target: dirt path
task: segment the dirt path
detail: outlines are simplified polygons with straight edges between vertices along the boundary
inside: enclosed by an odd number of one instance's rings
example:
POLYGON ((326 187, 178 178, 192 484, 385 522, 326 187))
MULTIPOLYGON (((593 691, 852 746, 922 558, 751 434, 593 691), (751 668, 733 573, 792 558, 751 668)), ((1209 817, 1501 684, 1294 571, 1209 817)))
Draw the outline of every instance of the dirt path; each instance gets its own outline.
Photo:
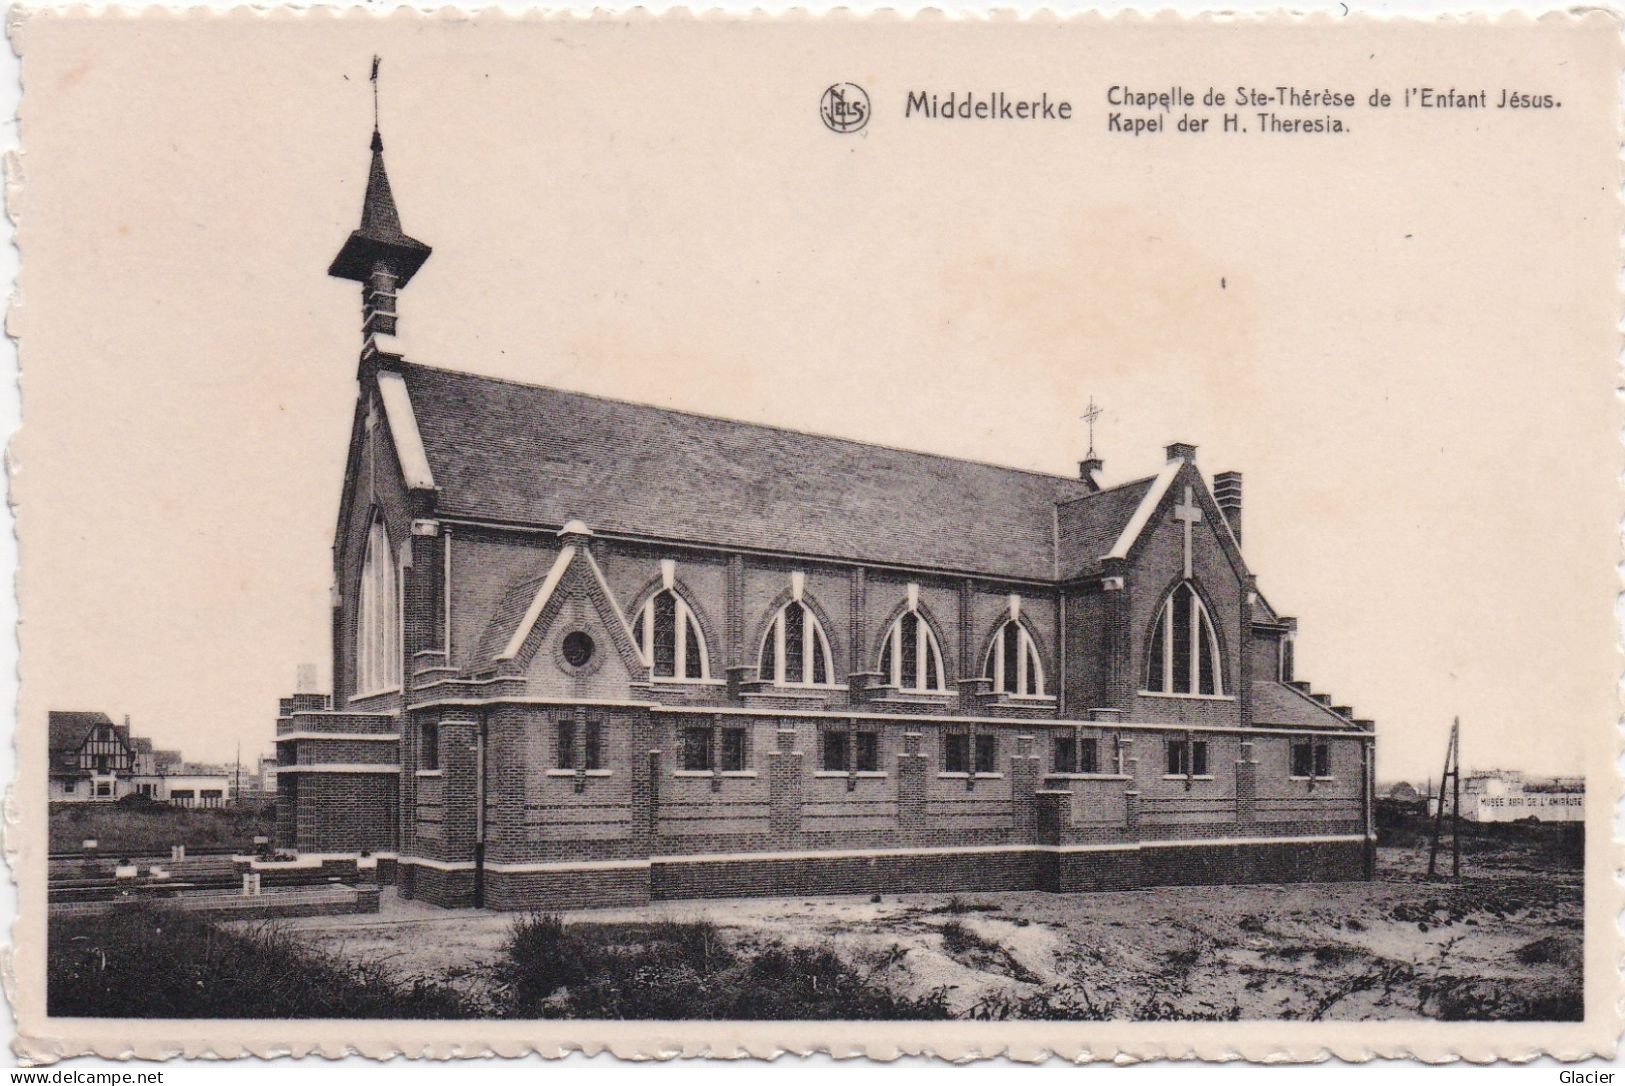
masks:
MULTIPOLYGON (((1287 886, 1169 887, 1130 892, 1065 895, 1031 892, 885 895, 879 902, 857 897, 691 901, 563 914, 566 921, 612 926, 659 919, 712 921, 743 951, 778 944, 832 947, 881 984, 914 997, 944 988, 955 1014, 1002 1017, 1270 1018, 1561 1017, 1580 1014, 1581 884, 1578 872, 1542 870, 1511 854, 1468 860, 1461 884, 1425 881, 1425 858, 1412 849, 1384 850, 1378 881, 1287 886)), ((282 927, 315 949, 349 960, 372 959, 403 980, 439 979, 485 1000, 513 917, 471 910, 441 910, 386 895, 377 916, 318 917, 280 922, 282 927)))

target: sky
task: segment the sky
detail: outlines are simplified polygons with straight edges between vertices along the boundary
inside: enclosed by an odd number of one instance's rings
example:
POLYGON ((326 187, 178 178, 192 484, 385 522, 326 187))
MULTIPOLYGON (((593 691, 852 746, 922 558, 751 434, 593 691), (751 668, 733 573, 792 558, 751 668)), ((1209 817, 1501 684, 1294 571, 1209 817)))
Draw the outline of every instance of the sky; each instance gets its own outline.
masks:
POLYGON ((1612 116, 1566 74, 1494 34, 1448 61, 1396 27, 1389 50, 1356 58, 1328 31, 1281 27, 1246 52, 1214 26, 1169 49, 1078 30, 1074 47, 1024 49, 1041 24, 884 26, 860 42, 800 24, 719 31, 699 22, 465 19, 430 32, 407 18, 319 17, 141 21, 34 19, 23 30, 20 337, 24 426, 12 450, 21 557, 22 727, 41 727, 45 708, 101 709, 198 761, 269 752, 277 704, 307 661, 329 682, 329 555, 355 390, 360 288, 323 273, 358 217, 368 164, 370 56, 383 53, 381 124, 404 228, 436 250, 401 298, 401 337, 414 361, 1053 473, 1073 474, 1088 442, 1081 416, 1091 396, 1105 409, 1094 434, 1108 484, 1154 473, 1169 441, 1195 443, 1202 470, 1244 473, 1244 555, 1277 612, 1299 617, 1298 674, 1378 723, 1379 778, 1420 780, 1438 771, 1451 718, 1462 717, 1464 763, 1571 774, 1610 736, 1617 507, 1610 231, 1595 228, 1616 163, 1576 148, 1612 116), (1564 95, 1560 116, 1359 114, 1349 137, 1133 140, 1104 131, 1105 87, 1298 82, 1354 87, 1481 81, 1477 64, 1564 95), (906 91, 973 88, 1067 96, 1079 114, 1070 127, 931 124, 899 116, 906 91), (878 106, 865 132, 840 137, 817 122, 819 93, 837 79, 863 83, 878 106))

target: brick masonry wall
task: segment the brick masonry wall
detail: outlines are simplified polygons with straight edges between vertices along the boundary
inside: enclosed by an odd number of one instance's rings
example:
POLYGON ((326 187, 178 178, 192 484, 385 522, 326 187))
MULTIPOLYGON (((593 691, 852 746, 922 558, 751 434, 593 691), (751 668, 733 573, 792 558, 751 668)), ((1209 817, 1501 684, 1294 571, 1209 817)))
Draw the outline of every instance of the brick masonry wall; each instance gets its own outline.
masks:
MULTIPOLYGON (((879 731, 883 776, 831 776, 820 768, 821 734, 846 722, 679 714, 592 707, 603 733, 606 775, 556 774, 558 719, 582 720, 571 707, 511 706, 491 711, 488 721, 485 904, 493 908, 565 908, 675 897, 1031 888, 1070 891, 1158 884, 1359 878, 1366 870, 1361 841, 1235 845, 1228 838, 1280 835, 1287 827, 1243 820, 1239 800, 1246 777, 1266 772, 1243 762, 1244 744, 1235 736, 1207 736, 1213 781, 1197 782, 1188 795, 1183 780, 1164 780, 1164 735, 1100 727, 1102 768, 1111 768, 1112 738, 1121 731, 1130 741, 1129 778, 1057 776, 1049 772, 1051 730, 1018 724, 977 726, 998 737, 998 776, 947 776, 943 769, 942 726, 903 720, 859 724, 879 731), (740 776, 677 773, 681 726, 748 726, 748 774, 740 776), (1157 842, 1204 838, 1216 844, 1159 847, 1157 842), (815 855, 855 849, 894 853, 868 856, 815 855), (1068 845, 1115 845, 1123 849, 1066 850, 1068 845), (545 864, 582 865, 558 870, 524 870, 545 864), (1021 848, 1042 841, 1062 851, 1021 848)), ((462 827, 419 849, 431 859, 472 862, 475 721, 441 724, 445 777, 437 783, 466 810, 462 827)), ((458 905, 473 902, 474 872, 402 864, 403 891, 424 900, 458 905)), ((1296 835, 1359 835, 1364 825, 1328 809, 1289 828, 1296 835)), ((1265 761, 1288 737, 1260 736, 1247 743, 1247 753, 1265 761)))
MULTIPOLYGON (((292 824, 290 838, 299 852, 395 851, 397 841, 395 817, 398 781, 393 775, 342 773, 302 773, 291 787, 292 824)), ((282 803, 286 778, 279 773, 279 839, 282 833, 282 803)))

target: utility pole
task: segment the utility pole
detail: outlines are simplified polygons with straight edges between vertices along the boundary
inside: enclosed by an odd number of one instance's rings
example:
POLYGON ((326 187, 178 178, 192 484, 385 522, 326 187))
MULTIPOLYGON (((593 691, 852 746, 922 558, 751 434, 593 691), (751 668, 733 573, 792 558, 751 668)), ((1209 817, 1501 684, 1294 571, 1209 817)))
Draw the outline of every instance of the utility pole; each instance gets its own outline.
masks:
POLYGON ((1444 767, 1439 784, 1438 804, 1436 809, 1428 865, 1428 877, 1435 877, 1442 830, 1446 797, 1445 788, 1447 780, 1451 787, 1452 829, 1452 877, 1459 879, 1461 863, 1460 842, 1460 808, 1459 717, 1453 721, 1447 746, 1444 767))

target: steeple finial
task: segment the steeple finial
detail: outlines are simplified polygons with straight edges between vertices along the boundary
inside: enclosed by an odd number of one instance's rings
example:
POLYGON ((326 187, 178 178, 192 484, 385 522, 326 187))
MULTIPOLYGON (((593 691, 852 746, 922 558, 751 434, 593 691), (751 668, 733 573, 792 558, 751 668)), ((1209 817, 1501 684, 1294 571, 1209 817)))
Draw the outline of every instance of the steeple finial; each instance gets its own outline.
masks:
POLYGON ((404 233, 383 160, 383 143, 378 125, 377 79, 381 58, 373 56, 370 79, 373 91, 374 124, 370 143, 372 158, 358 229, 352 232, 327 270, 330 275, 363 283, 363 358, 395 353, 389 342, 378 342, 381 336, 392 340, 396 333, 396 292, 403 289, 430 255, 432 248, 404 233))
POLYGON ((1085 413, 1080 417, 1088 425, 1088 449, 1085 459, 1079 462, 1079 478, 1097 491, 1100 489, 1099 476, 1103 467, 1103 462, 1096 454, 1094 444, 1094 432, 1095 422, 1103 415, 1103 410, 1097 406, 1091 394, 1085 413))

